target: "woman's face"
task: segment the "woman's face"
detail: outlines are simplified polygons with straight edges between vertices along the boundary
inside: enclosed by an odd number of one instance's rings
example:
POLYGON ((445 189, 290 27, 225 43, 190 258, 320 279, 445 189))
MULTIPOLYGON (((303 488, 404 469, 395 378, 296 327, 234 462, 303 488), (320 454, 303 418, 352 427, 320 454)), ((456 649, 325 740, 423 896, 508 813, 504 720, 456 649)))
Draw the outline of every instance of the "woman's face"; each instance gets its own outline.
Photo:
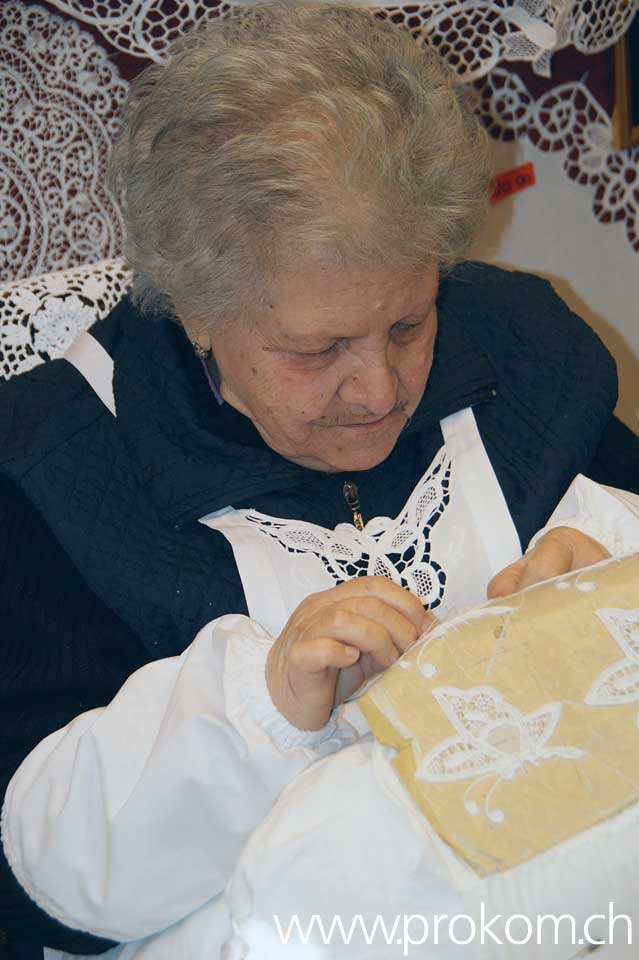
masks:
POLYGON ((250 418, 266 443, 285 458, 309 468, 335 472, 365 470, 383 461, 392 450, 401 431, 421 400, 432 362, 437 323, 435 302, 439 280, 434 266, 415 279, 392 271, 376 273, 329 269, 291 277, 277 287, 265 311, 250 325, 231 326, 210 334, 210 343, 221 375, 221 394, 228 403, 250 418))

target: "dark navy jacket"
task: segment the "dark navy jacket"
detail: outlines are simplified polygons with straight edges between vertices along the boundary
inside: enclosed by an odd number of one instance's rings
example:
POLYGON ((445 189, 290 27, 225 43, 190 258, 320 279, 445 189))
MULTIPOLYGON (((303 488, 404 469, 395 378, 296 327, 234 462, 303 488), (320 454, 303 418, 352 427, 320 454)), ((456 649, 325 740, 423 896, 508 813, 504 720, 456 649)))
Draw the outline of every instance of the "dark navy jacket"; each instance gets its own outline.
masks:
MULTIPOLYGON (((512 514, 523 547, 546 520, 574 476, 581 471, 610 484, 639 489, 639 441, 611 417, 617 395, 614 363, 594 333, 563 304, 544 280, 468 263, 443 280, 438 301, 439 328, 434 363, 423 399, 386 462, 357 475, 320 473, 295 465, 268 449, 250 422, 227 405, 219 406, 182 330, 167 317, 141 317, 127 298, 91 331, 114 359, 115 419, 76 370, 64 360, 53 361, 0 386, 0 521, 6 532, 4 553, 0 553, 0 624, 9 625, 1 644, 0 717, 0 796, 17 765, 36 742, 80 712, 108 702, 128 675, 147 661, 180 653, 204 623, 224 613, 247 611, 231 549, 221 535, 197 523, 199 517, 225 506, 251 507, 271 515, 304 519, 330 528, 351 518, 341 490, 347 475, 357 480, 364 517, 397 515, 442 442, 440 419, 473 404, 481 435, 512 514)), ((39 911, 18 887, 5 862, 0 887, 0 923, 14 938, 77 952, 98 952, 109 944, 65 929, 39 911)))

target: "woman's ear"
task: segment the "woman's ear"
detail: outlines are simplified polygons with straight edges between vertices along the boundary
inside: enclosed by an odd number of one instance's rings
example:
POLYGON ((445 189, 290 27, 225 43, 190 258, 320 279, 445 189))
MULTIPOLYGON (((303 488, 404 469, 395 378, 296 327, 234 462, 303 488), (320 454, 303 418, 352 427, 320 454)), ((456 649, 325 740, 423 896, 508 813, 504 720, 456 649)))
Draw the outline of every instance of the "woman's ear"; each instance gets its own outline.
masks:
POLYGON ((211 341, 208 334, 200 332, 195 336, 189 338, 196 352, 200 356, 208 356, 211 351, 211 341))
POLYGON ((212 345, 209 331, 207 330, 205 326, 189 313, 178 308, 176 314, 185 331, 188 338, 198 353, 204 355, 209 353, 212 345))

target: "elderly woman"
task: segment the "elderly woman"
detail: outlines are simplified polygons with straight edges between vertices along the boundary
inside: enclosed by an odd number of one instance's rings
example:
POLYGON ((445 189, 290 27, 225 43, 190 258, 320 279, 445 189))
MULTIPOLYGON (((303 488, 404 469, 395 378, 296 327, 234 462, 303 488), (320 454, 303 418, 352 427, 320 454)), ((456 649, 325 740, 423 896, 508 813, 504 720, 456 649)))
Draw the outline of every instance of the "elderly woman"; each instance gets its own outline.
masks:
POLYGON ((3 862, 1 923, 15 939, 79 953, 97 953, 118 941, 144 937, 180 920, 222 890, 245 840, 296 773, 349 738, 336 709, 368 677, 390 665, 433 621, 465 606, 639 546, 622 502, 584 479, 545 529, 544 524, 577 473, 626 489, 637 483, 638 441, 611 417, 616 395, 614 364, 593 333, 538 279, 461 261, 483 211, 488 177, 485 138, 434 53, 365 11, 340 5, 266 5, 192 33, 165 65, 150 68, 135 85, 113 169, 122 190, 134 289, 110 315, 77 340, 67 357, 18 377, 0 390, 0 460, 7 562, 3 579, 3 862))

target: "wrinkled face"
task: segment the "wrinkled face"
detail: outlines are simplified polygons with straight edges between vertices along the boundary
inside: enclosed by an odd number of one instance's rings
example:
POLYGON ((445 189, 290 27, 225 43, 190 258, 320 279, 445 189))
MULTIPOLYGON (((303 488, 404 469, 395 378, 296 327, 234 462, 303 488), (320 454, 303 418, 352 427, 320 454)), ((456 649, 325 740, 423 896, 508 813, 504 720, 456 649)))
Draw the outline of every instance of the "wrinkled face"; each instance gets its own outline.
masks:
POLYGON ((328 269, 290 277, 276 288, 267 308, 249 325, 232 326, 210 333, 210 343, 221 374, 221 394, 227 402, 252 420, 265 442, 282 456, 300 465, 323 471, 359 471, 375 466, 390 454, 401 431, 421 399, 431 366, 437 323, 435 301, 439 279, 434 266, 415 279, 391 271, 381 273, 328 269))

